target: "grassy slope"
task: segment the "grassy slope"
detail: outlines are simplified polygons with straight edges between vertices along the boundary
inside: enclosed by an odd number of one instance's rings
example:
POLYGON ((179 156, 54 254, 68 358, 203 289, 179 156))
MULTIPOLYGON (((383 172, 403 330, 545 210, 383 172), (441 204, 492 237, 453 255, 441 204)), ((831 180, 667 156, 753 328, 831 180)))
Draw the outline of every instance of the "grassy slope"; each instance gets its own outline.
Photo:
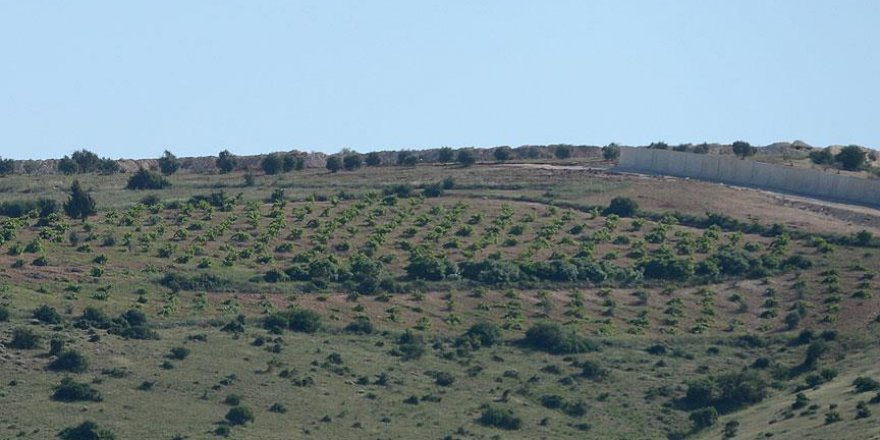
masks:
MULTIPOLYGON (((83 254, 68 245, 44 243, 50 266, 10 268, 16 259, 32 260, 37 254, 1 255, 2 301, 13 311, 10 322, 0 324, 4 342, 12 328, 26 325, 30 309, 50 303, 71 320, 86 306, 97 306, 114 315, 130 307, 142 307, 160 328, 158 341, 129 341, 99 331, 100 341, 88 342, 88 332, 65 326, 56 331, 45 326, 35 327, 45 335, 59 333, 92 360, 89 372, 76 375, 79 381, 93 381, 105 399, 98 403, 60 403, 49 400, 51 389, 64 375, 45 372, 45 349, 33 351, 6 350, 0 353, 0 436, 49 437, 59 429, 89 418, 111 428, 122 438, 207 437, 228 408, 221 400, 233 391, 256 411, 257 423, 232 430, 235 438, 351 438, 367 436, 379 438, 491 438, 657 438, 672 430, 688 430, 687 413, 669 407, 672 398, 681 396, 685 380, 745 368, 762 355, 784 365, 795 365, 803 356, 803 347, 786 347, 782 317, 797 300, 811 305, 802 327, 842 329, 843 335, 831 350, 839 355, 855 345, 857 355, 838 360, 828 355, 823 362, 840 369, 838 378, 815 391, 817 401, 840 404, 845 421, 825 427, 816 419, 811 433, 861 433, 876 425, 876 417, 851 424, 852 401, 845 388, 868 364, 870 350, 861 337, 876 334, 877 299, 850 298, 865 268, 879 267, 873 250, 838 248, 831 254, 819 253, 807 243, 795 242, 792 251, 806 254, 817 263, 815 269, 754 280, 729 280, 709 287, 715 294, 709 304, 691 288, 648 284, 648 302, 636 300, 633 288, 598 289, 588 285, 551 284, 487 290, 467 283, 428 284, 411 294, 392 295, 388 303, 365 297, 353 304, 337 285, 322 293, 303 293, 301 283, 266 284, 247 281, 268 267, 244 260, 227 269, 218 264, 229 236, 205 246, 204 256, 214 261, 213 269, 198 270, 199 255, 182 264, 156 257, 156 249, 168 241, 176 227, 172 228, 146 252, 117 245, 83 254), (601 352, 566 357, 525 350, 515 344, 529 325, 546 318, 565 323, 604 344, 601 352), (322 312, 327 329, 313 336, 285 332, 280 354, 251 344, 257 336, 274 337, 258 327, 261 313, 293 304, 322 312), (183 292, 174 296, 153 283, 166 270, 213 272, 233 280, 237 292, 183 292), (455 350, 450 341, 474 322, 489 321, 505 326, 503 345, 460 358, 442 355, 455 350), (389 354, 400 331, 426 323, 431 327, 419 331, 437 346, 420 359, 404 362, 389 354), (482 404, 496 402, 524 419, 522 430, 508 432, 476 424, 482 404), (555 394, 588 404, 587 416, 574 417, 540 406, 541 396, 555 394), (340 333, 341 327, 361 313, 370 317, 382 334, 359 336, 340 333), (839 309, 823 302, 829 295, 818 272, 831 268, 841 273, 839 309), (208 325, 209 318, 229 320, 241 312, 248 317, 245 333, 236 337, 208 325), (581 377, 575 363, 593 359, 611 372, 601 383, 581 377), (736 344, 736 335, 744 331, 768 335, 770 346, 752 349, 736 344), (191 348, 193 354, 170 369, 160 368, 170 347, 179 345, 191 348), (684 314, 676 323, 665 323, 664 309, 671 299, 681 298, 684 314), (761 318, 767 287, 776 289, 778 316, 761 318), (96 280, 88 274, 98 253, 109 256, 104 275, 96 280), (438 387, 427 372, 447 371, 457 378, 451 387, 438 387), (693 325, 708 307, 714 314, 706 331, 693 335, 693 325), (392 378, 390 386, 358 385, 360 376, 372 380, 382 371, 392 378), (676 350, 661 358, 644 351, 657 341, 676 350), (118 379, 101 374, 102 368, 126 367, 130 375, 118 379), (572 291, 580 292, 585 305, 574 315, 572 291), (290 411, 279 415, 266 410, 274 402, 284 403, 290 411), (433 397, 414 405, 402 402, 412 395, 433 397), (327 364, 329 353, 341 353, 342 365, 327 364), (152 391, 135 390, 144 381, 156 381, 152 391), (315 385, 297 386, 293 381, 311 376, 315 385), (237 377, 230 385, 214 387, 231 373, 237 377), (744 298, 745 307, 728 300, 734 292, 744 298), (207 342, 187 341, 194 334, 206 334, 207 342), (82 286, 77 294, 63 291, 70 284, 82 286), (109 298, 92 294, 109 285, 109 298), (145 304, 136 303, 138 289, 144 289, 145 304), (799 278, 808 281, 800 291, 792 287, 799 278), (647 326, 633 319, 644 315, 647 326), (453 313, 461 322, 446 320, 453 313)), ((530 213, 535 219, 515 247, 491 246, 477 255, 498 251, 511 256, 522 253, 541 225, 564 214, 538 203, 514 201, 521 196, 537 201, 547 197, 586 204, 629 191, 640 182, 595 176, 585 185, 572 185, 570 174, 496 167, 462 169, 419 167, 361 171, 330 176, 314 170, 280 177, 259 177, 257 187, 238 187, 241 176, 174 176, 174 188, 159 194, 167 201, 224 188, 230 194, 241 192, 245 200, 260 200, 280 186, 294 199, 344 190, 357 193, 397 182, 427 183, 453 174, 459 187, 448 196, 419 204, 413 217, 435 206, 467 205, 461 223, 474 213, 485 216, 472 237, 461 237, 462 248, 478 239, 504 203, 514 207, 516 220, 530 213)), ((765 415, 777 413, 792 397, 789 391, 801 378, 786 382, 765 403, 773 412, 750 408, 721 419, 740 419, 742 433, 767 432, 765 415)), ((83 177, 102 206, 126 208, 144 194, 122 190, 123 176, 83 177)), ((67 186, 69 177, 47 176, 38 184, 18 177, 4 179, 4 200, 37 195, 61 196, 61 190, 40 191, 33 185, 67 186)), ((634 264, 625 255, 630 246, 605 243, 597 246, 596 257, 617 253, 616 262, 624 266, 634 264)), ((149 226, 112 226, 93 219, 98 235, 148 232, 149 226)), ((552 250, 572 254, 578 249, 559 232, 551 249, 537 249, 534 258, 547 258, 552 250)), ((564 229, 583 222, 590 233, 605 222, 577 212, 564 229)), ((616 233, 637 240, 653 229, 651 223, 634 232, 626 219, 616 233)), ((355 248, 365 240, 365 228, 331 238, 330 246, 346 238, 355 248)), ((406 254, 389 246, 378 254, 398 254, 388 267, 400 276, 406 254)), ((324 207, 338 213, 352 203, 317 202, 310 218, 318 218, 324 207)), ((780 436, 803 428, 797 418, 775 424, 780 436)), ((30 227, 16 239, 26 245, 38 230, 30 227)), ((291 255, 276 253, 274 265, 283 269, 291 255)), ((767 238, 748 235, 741 240, 767 246, 767 238)), ((216 212, 205 226, 217 224, 227 214, 216 212)), ((234 229, 249 230, 240 211, 234 229)), ((308 235, 297 243, 295 253, 310 246, 308 235)), ((305 203, 292 201, 284 210, 288 214, 305 203)), ((177 211, 162 214, 172 225, 177 211)), ((703 232, 676 226, 673 231, 703 232)), ((425 240, 422 228, 414 240, 425 240)), ((183 241, 174 256, 187 249, 183 241)))

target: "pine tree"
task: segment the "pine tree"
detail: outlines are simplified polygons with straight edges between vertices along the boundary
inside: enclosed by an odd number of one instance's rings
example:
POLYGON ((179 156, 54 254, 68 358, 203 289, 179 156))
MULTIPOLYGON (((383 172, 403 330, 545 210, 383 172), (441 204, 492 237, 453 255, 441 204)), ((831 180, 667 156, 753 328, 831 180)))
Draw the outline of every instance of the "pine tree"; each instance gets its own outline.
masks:
POLYGON ((75 180, 71 186, 69 200, 63 205, 64 209, 68 216, 75 219, 84 219, 96 213, 96 208, 95 201, 87 191, 83 190, 78 180, 75 180))

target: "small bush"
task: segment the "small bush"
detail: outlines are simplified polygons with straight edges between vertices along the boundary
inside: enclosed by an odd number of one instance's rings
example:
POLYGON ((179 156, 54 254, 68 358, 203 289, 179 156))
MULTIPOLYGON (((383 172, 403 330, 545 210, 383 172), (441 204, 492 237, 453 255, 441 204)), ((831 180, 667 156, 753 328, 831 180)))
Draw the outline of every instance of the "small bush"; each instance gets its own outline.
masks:
POLYGON ((686 395, 681 402, 685 407, 696 408, 714 407, 718 412, 724 414, 761 401, 766 397, 767 384, 760 376, 752 372, 728 373, 711 379, 702 379, 689 383, 686 395))
POLYGON ((279 153, 275 153, 264 156, 260 163, 261 167, 266 174, 271 175, 277 174, 284 171, 284 157, 279 153))
POLYGON ((56 435, 63 440, 114 440, 115 436, 110 430, 99 428, 95 422, 90 421, 86 421, 77 426, 65 428, 56 435))
POLYGON ((318 313, 310 310, 299 309, 290 312, 288 316, 289 328, 295 332, 314 333, 321 328, 321 318, 318 313))
POLYGON ((549 409, 556 409, 561 408, 564 403, 563 397, 558 395, 545 395, 541 397, 541 405, 549 409))
POLYGON ((237 159, 234 155, 227 150, 224 150, 219 153, 215 164, 221 173, 227 173, 232 171, 236 168, 238 164, 237 159))
POLYGON ((364 160, 367 166, 377 166, 381 165, 381 159, 380 155, 376 152, 370 152, 368 153, 367 153, 364 160))
POLYGON ((350 333, 363 334, 371 334, 374 329, 372 324, 369 318, 364 316, 357 317, 350 323, 345 327, 345 331, 350 333))
POLYGON ((170 350, 169 357, 177 360, 182 360, 186 358, 190 353, 190 349, 180 346, 176 346, 178 347, 174 347, 170 350))
POLYGON ((34 349, 39 348, 41 337, 30 329, 22 328, 14 328, 12 338, 8 346, 15 349, 34 349))
POLYGON ((438 386, 442 386, 444 387, 452 385, 455 381, 455 377, 451 374, 446 372, 437 372, 434 376, 435 382, 438 386))
POLYGON ((701 409, 695 411, 690 414, 689 418, 694 424, 694 429, 697 431, 713 426, 717 422, 718 416, 718 411, 713 407, 709 407, 701 409))
POLYGON ((0 216, 17 217, 22 217, 33 211, 37 211, 42 219, 60 210, 57 202, 53 200, 44 198, 39 198, 34 200, 17 200, 0 203, 0 216))
POLYGON ((565 145, 558 145, 554 150, 554 154, 556 158, 561 159, 568 159, 572 154, 572 147, 565 145))
POLYGON ((412 332, 412 331, 408 329, 398 338, 398 346, 396 352, 404 360, 412 360, 420 358, 425 353, 425 345, 424 338, 420 335, 412 332))
POLYGON ((53 371, 63 371, 76 373, 80 373, 86 371, 89 364, 87 358, 78 352, 73 350, 66 350, 59 354, 56 359, 51 362, 48 366, 49 369, 53 371))
POLYGON ((587 360, 582 365, 582 373, 581 373, 583 377, 597 381, 601 381, 606 379, 609 375, 609 371, 597 363, 593 361, 587 360))
POLYGON ((493 345, 499 341, 501 336, 501 329, 495 324, 487 322, 483 322, 472 325, 464 335, 464 338, 474 343, 474 345, 489 347, 493 345))
POLYGON ((42 305, 33 311, 32 316, 35 319, 43 323, 48 324, 57 324, 61 322, 61 317, 59 313, 52 307, 47 305, 42 305))
POLYGON ((617 145, 612 143, 602 148, 602 155, 605 160, 615 160, 619 158, 620 154, 620 147, 617 145))
POLYGON ((90 401, 97 402, 103 400, 99 392, 88 384, 75 382, 71 377, 63 378, 60 384, 54 388, 54 392, 52 396, 53 400, 65 402, 90 401))
POLYGON ((325 165, 326 169, 332 173, 336 173, 340 169, 342 168, 342 162, 337 156, 331 156, 327 158, 325 165))
POLYGON ((868 377, 860 376, 853 381, 853 385, 857 393, 861 393, 880 390, 880 382, 874 379, 868 377))
POLYGON ((243 406, 235 406, 229 410, 225 416, 225 418, 230 424, 235 425, 242 425, 248 422, 254 422, 254 416, 253 412, 249 407, 243 406))
POLYGON ((351 171, 357 169, 361 167, 363 162, 362 158, 358 153, 349 154, 344 156, 343 161, 343 166, 347 171, 351 171))
POLYGON ((456 161, 463 166, 467 167, 472 165, 477 161, 472 151, 468 149, 459 149, 456 156, 456 161))
POLYGON ((133 190, 156 190, 166 188, 172 184, 164 177, 160 174, 143 168, 141 168, 129 178, 126 189, 133 190))
POLYGON ((534 349, 544 351, 553 354, 569 354, 580 353, 597 350, 598 348, 595 344, 588 341, 577 336, 573 331, 565 330, 558 324, 554 323, 540 323, 531 327, 526 333, 525 344, 534 349))
POLYGON ((522 424, 522 420, 518 417, 514 416, 513 410, 489 406, 483 410, 479 419, 479 423, 483 425, 508 430, 517 430, 521 428, 522 424))
POLYGON ((432 183, 424 186, 423 191, 423 196, 430 198, 441 197, 444 193, 444 189, 442 183, 432 183))
POLYGON ((605 215, 615 214, 621 217, 632 217, 638 212, 639 208, 638 204, 632 199, 625 197, 614 197, 604 212, 605 215))
POLYGON ((453 177, 445 177, 442 181, 442 188, 445 190, 450 190, 454 188, 455 186, 455 181, 453 177))

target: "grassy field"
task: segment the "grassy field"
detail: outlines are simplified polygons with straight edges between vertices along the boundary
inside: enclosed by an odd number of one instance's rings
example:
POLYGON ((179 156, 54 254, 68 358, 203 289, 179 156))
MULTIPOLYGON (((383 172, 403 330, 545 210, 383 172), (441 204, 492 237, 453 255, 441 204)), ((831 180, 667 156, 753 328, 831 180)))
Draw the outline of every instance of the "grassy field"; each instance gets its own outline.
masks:
POLYGON ((83 222, 58 215, 0 220, 0 341, 0 438, 54 438, 61 430, 90 421, 122 438, 510 438, 654 439, 659 438, 868 438, 879 430, 875 388, 880 302, 874 277, 880 261, 872 214, 813 209, 761 193, 692 182, 613 174, 604 162, 592 160, 535 165, 482 163, 472 166, 365 167, 351 172, 309 169, 271 176, 258 173, 248 185, 244 174, 174 174, 169 188, 155 191, 126 191, 127 174, 11 176, 0 179, 0 203, 45 197, 63 201, 74 178, 95 198, 99 212, 83 222), (614 197, 629 197, 643 208, 639 213, 619 215, 605 209, 614 197), (224 418, 231 408, 250 409, 254 419, 240 425, 224 418), (67 377, 78 385, 74 398, 58 396, 67 377), (799 412, 788 409, 800 391, 811 403, 799 412), (58 363, 77 354, 86 360, 69 367, 58 363))

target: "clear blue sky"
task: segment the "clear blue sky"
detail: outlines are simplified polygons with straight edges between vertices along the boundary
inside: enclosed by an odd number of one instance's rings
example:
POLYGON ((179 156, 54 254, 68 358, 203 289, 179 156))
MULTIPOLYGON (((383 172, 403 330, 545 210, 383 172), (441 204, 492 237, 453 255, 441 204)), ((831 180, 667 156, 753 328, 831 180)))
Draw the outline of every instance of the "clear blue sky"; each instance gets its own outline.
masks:
POLYGON ((57 157, 83 147, 109 157, 158 157, 166 147, 181 156, 211 154, 227 147, 237 155, 291 149, 333 152, 345 147, 358 150, 563 143, 604 145, 610 142, 638 145, 660 140, 670 143, 746 140, 756 144, 801 139, 814 145, 845 144, 880 145, 880 1, 827 0, 555 1, 325 1, 85 1, 0 0, 0 156, 19 158, 57 157))

